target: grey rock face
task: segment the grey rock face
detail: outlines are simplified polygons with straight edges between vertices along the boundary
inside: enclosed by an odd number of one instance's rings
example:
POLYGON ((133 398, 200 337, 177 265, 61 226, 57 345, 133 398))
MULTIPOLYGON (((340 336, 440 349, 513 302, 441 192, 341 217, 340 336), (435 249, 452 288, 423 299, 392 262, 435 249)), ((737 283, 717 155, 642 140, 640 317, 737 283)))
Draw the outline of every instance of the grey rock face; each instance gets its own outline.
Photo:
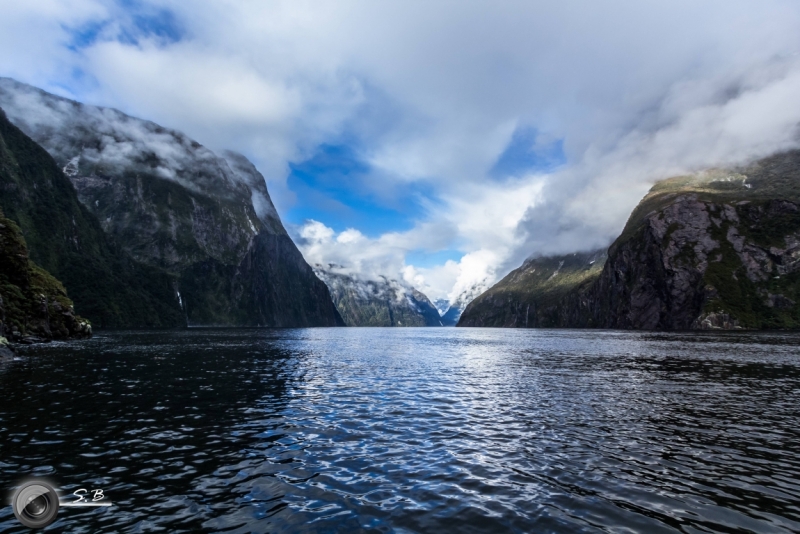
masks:
POLYGON ((617 328, 652 329, 689 329, 697 316, 703 301, 704 274, 712 251, 720 247, 709 231, 712 225, 706 204, 697 200, 695 195, 678 196, 665 210, 648 218, 636 238, 619 245, 609 256, 609 260, 599 278, 595 292, 598 297, 606 291, 609 297, 607 305, 598 306, 592 315, 598 326, 617 328))
POLYGON ((75 187, 80 202, 96 216, 105 232, 129 254, 143 264, 160 269, 174 278, 174 298, 182 305, 188 324, 291 326, 330 326, 342 324, 324 285, 317 279, 289 238, 270 199, 263 177, 243 155, 227 151, 218 155, 179 132, 109 109, 85 105, 55 96, 7 78, 0 78, 0 106, 6 110, 9 119, 50 153, 75 187), (253 258, 254 254, 276 254, 269 258, 253 258), (215 273, 208 279, 195 277, 207 272, 215 273), (267 242, 281 244, 266 247, 267 242))
POLYGON ((797 205, 783 200, 767 201, 758 205, 718 203, 698 200, 697 195, 679 195, 667 208, 647 218, 633 238, 614 245, 609 252, 609 261, 593 286, 584 293, 584 320, 576 326, 593 326, 617 328, 677 330, 717 328, 731 329, 735 328, 794 327, 797 314, 795 281, 799 266, 794 255, 800 228, 789 224, 772 237, 784 241, 784 246, 772 246, 747 232, 796 213, 797 205))
MULTIPOLYGON (((517 282, 536 266, 531 260, 472 303, 458 325, 485 326, 547 326, 669 330, 761 328, 800 328, 800 150, 769 157, 745 168, 732 171, 714 171, 666 180, 656 185, 635 210, 621 236, 611 246, 602 270, 589 274, 550 301, 548 321, 541 321, 543 303, 553 294, 543 282, 527 295, 517 282), (514 309, 498 319, 502 306, 514 309), (531 324, 530 315, 533 310, 538 318, 531 324), (524 309, 526 319, 524 325, 519 323, 524 309)), ((558 258, 537 259, 540 266, 554 271, 558 258)))
POLYGON ((0 107, 4 108, 10 120, 49 152, 69 177, 82 202, 98 219, 106 232, 119 241, 138 260, 176 273, 194 262, 210 257, 228 263, 241 262, 253 236, 259 233, 286 234, 268 194, 263 177, 245 157, 227 150, 221 157, 179 132, 128 116, 116 110, 85 105, 58 97, 7 78, 0 78, 0 107))

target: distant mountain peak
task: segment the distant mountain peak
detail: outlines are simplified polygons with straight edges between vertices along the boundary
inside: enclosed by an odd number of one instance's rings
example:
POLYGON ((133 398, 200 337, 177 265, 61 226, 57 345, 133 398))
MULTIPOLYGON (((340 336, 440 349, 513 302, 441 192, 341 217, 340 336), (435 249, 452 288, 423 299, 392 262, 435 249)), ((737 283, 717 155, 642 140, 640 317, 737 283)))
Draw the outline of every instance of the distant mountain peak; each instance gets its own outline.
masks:
POLYGON ((338 269, 326 269, 319 264, 314 267, 315 274, 326 283, 331 293, 334 303, 348 326, 443 326, 439 312, 423 293, 401 281, 380 275, 375 279, 367 279, 354 274, 347 274, 338 269))

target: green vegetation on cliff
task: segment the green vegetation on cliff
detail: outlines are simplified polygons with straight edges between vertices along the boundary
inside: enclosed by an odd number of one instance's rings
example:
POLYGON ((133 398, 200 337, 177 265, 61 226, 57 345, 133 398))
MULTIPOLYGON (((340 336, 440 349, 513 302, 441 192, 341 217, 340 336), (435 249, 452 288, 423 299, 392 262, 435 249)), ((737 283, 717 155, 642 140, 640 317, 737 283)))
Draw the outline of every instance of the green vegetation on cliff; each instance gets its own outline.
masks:
POLYGON ((71 183, 49 154, 9 121, 0 109, 0 207, 8 218, 16 222, 25 236, 32 260, 64 283, 68 289, 78 312, 98 327, 173 327, 185 324, 184 315, 174 295, 174 279, 161 271, 139 264, 107 238, 95 217, 81 204, 71 183))
POLYGON ((561 301, 570 293, 580 287, 584 287, 592 283, 599 275, 605 262, 606 256, 604 249, 586 253, 576 253, 559 256, 533 258, 526 260, 522 266, 510 273, 498 283, 472 301, 463 312, 459 321, 458 326, 525 327, 557 327, 564 321, 559 315, 561 301))
POLYGON ((46 339, 63 339, 79 337, 87 337, 91 335, 91 326, 88 322, 75 314, 72 301, 68 297, 64 286, 54 277, 29 259, 27 245, 18 226, 0 212, 0 336, 14 340, 30 336, 46 339))

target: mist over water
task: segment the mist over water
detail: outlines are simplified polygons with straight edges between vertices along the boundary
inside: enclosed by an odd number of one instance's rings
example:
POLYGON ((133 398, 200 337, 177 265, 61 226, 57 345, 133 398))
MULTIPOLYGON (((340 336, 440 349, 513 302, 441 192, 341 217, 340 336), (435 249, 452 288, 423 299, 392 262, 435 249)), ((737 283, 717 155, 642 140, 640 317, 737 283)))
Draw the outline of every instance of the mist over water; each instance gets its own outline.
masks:
MULTIPOLYGON (((205 330, 101 333, 91 340, 25 347, 22 359, 0 366, 0 489, 9 490, 29 474, 48 477, 67 495, 79 488, 101 488, 115 506, 99 509, 62 509, 50 531, 79 532, 219 531, 230 532, 663 532, 800 531, 800 335, 776 333, 668 334, 551 330, 341 328, 290 330, 205 330)), ((6 505, 0 509, 0 532, 26 532, 6 505)))

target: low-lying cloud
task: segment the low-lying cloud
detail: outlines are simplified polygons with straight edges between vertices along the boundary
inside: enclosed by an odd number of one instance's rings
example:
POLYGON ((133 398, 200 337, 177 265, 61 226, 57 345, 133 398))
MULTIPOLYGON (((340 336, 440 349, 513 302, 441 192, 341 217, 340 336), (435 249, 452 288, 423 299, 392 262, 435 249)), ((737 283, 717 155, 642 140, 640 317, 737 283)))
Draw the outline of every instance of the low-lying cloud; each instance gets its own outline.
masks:
POLYGON ((430 221, 421 223, 410 231, 386 233, 377 238, 370 238, 353 228, 338 232, 318 221, 311 220, 293 231, 293 237, 309 263, 340 273, 368 280, 379 280, 383 277, 396 278, 420 290, 432 299, 447 298, 452 302, 473 298, 488 287, 498 276, 497 270, 506 258, 500 251, 515 250, 523 237, 516 229, 526 212, 539 201, 543 184, 543 177, 527 176, 499 187, 488 184, 474 184, 466 186, 461 196, 429 211, 430 221), (449 260, 440 265, 421 267, 406 263, 408 252, 421 250, 434 252, 448 247, 458 241, 465 254, 457 261, 449 260))
POLYGON ((208 195, 221 195, 226 193, 249 194, 257 215, 265 222, 278 220, 278 214, 268 196, 262 175, 243 155, 225 150, 218 155, 180 132, 160 126, 152 122, 129 116, 114 109, 87 105, 56 96, 9 78, 0 78, 0 104, 9 118, 43 146, 69 174, 96 173, 111 175, 127 172, 144 172, 177 182, 190 189, 208 195))

